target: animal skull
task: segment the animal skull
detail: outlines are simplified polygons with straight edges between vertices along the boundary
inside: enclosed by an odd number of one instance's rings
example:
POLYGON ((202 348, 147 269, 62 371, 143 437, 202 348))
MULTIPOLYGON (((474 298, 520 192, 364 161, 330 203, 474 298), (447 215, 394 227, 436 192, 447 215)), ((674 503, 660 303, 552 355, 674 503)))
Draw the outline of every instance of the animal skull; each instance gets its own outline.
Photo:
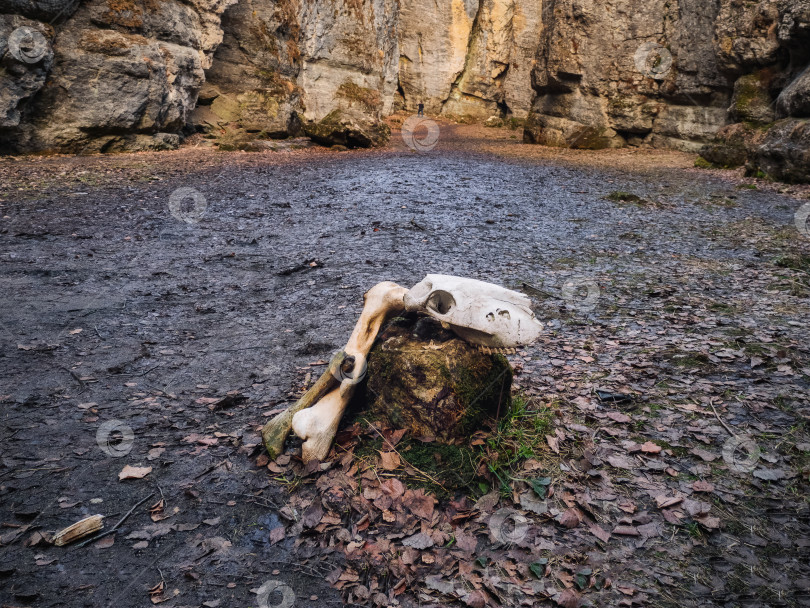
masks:
POLYGON ((441 322, 444 327, 450 329, 467 342, 488 347, 509 348, 534 342, 542 332, 542 324, 537 321, 530 307, 530 299, 523 294, 486 282, 447 275, 429 274, 406 294, 404 299, 406 310, 422 312, 441 322))

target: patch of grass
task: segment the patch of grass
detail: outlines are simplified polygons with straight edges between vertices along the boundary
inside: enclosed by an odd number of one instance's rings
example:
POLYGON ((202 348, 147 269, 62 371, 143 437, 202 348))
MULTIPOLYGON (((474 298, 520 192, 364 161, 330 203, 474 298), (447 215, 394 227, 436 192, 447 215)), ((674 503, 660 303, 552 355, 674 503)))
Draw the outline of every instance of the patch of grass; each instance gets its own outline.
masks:
POLYGON ((397 447, 402 457, 413 467, 429 475, 441 484, 419 477, 405 477, 404 482, 411 487, 420 487, 436 495, 438 499, 451 498, 454 492, 463 490, 468 494, 474 495, 479 493, 479 479, 477 472, 480 453, 468 447, 433 443, 423 443, 416 440, 407 439, 397 447))
POLYGON ((506 125, 509 129, 514 130, 521 129, 525 127, 526 120, 522 118, 511 117, 506 121, 506 125))
MULTIPOLYGON (((397 469, 396 475, 410 488, 420 488, 432 493, 440 500, 451 498, 459 492, 476 497, 486 492, 490 486, 478 474, 482 461, 503 495, 512 495, 510 482, 518 479, 517 475, 525 460, 530 458, 541 459, 550 452, 544 436, 551 433, 555 404, 538 404, 519 395, 512 398, 511 406, 501 419, 493 422, 494 429, 481 445, 472 446, 426 443, 407 437, 395 446, 405 465, 410 465, 411 471, 397 469)), ((355 458, 367 467, 375 465, 382 446, 382 438, 365 438, 354 450, 355 458)))
POLYGON ((608 200, 614 202, 619 202, 636 204, 641 205, 646 204, 647 201, 635 194, 623 191, 615 191, 604 197, 608 200))
POLYGON ((793 254, 784 254, 774 259, 774 263, 777 267, 806 272, 810 272, 810 255, 806 255, 802 253, 797 253, 793 254))
MULTIPOLYGON (((439 500, 452 498, 459 492, 474 496, 481 494, 479 485, 483 480, 477 476, 480 457, 480 452, 469 447, 436 443, 426 443, 407 437, 395 446, 402 459, 403 469, 397 469, 396 475, 408 488, 415 489, 420 488, 435 495, 439 500)), ((378 436, 374 438, 365 438, 355 447, 354 455, 364 468, 375 466, 383 444, 382 439, 378 436)))
POLYGON ((763 179, 769 181, 776 181, 772 177, 760 169, 757 169, 753 171, 750 170, 746 172, 747 177, 752 177, 758 179, 763 179))
POLYGON ((670 353, 668 357, 672 364, 678 367, 685 368, 700 368, 710 366, 711 362, 705 353, 695 352, 676 351, 670 353))
POLYGON ((698 523, 694 522, 689 522, 691 523, 685 524, 684 528, 691 537, 697 539, 701 539, 703 536, 703 534, 698 523))
POLYGON ((755 184, 750 184, 747 183, 743 184, 739 184, 736 188, 740 190, 744 189, 753 190, 758 190, 758 186, 755 184))
POLYGON ((556 403, 542 405, 519 395, 513 398, 511 409, 498 422, 495 431, 486 441, 486 461, 489 472, 497 479, 501 493, 506 496, 511 495, 510 480, 514 479, 523 462, 530 458, 540 458, 548 451, 545 436, 551 432, 556 403))
POLYGON ((713 312, 717 312, 727 314, 733 314, 739 311, 735 306, 722 302, 712 301, 707 305, 707 309, 713 312))

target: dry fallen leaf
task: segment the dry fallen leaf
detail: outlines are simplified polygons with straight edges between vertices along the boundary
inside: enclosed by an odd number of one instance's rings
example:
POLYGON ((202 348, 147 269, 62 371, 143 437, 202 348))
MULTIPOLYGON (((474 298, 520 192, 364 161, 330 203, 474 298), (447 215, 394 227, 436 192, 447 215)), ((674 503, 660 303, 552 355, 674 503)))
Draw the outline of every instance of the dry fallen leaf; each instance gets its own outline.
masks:
POLYGON ((142 479, 152 471, 152 467, 137 467, 129 465, 126 465, 119 474, 119 481, 129 479, 142 479))
POLYGON ((398 468, 401 463, 399 454, 395 452, 380 452, 381 460, 381 465, 383 469, 388 471, 392 471, 398 468))
POLYGON ((423 550, 431 547, 435 544, 431 537, 424 533, 418 533, 403 540, 402 543, 404 546, 411 547, 418 550, 423 550))
POLYGON ((662 509, 667 508, 678 504, 683 501, 683 496, 672 496, 660 495, 655 497, 657 508, 662 509))
POLYGON ((563 608, 578 608, 580 600, 580 596, 577 592, 572 589, 565 589, 559 596, 556 600, 557 604, 563 608))
POLYGON ((644 443, 641 447, 641 451, 645 453, 652 454, 657 454, 661 452, 662 448, 658 445, 649 441, 644 443))
POLYGON ((695 481, 692 485, 693 491, 698 492, 713 492, 715 488, 711 482, 703 481, 695 481))
POLYGON ((569 529, 577 527, 580 523, 580 517, 578 511, 575 509, 567 509, 562 515, 560 519, 560 524, 569 529))
POLYGON ((283 540, 286 536, 285 529, 282 525, 271 530, 269 535, 269 539, 271 546, 283 540))

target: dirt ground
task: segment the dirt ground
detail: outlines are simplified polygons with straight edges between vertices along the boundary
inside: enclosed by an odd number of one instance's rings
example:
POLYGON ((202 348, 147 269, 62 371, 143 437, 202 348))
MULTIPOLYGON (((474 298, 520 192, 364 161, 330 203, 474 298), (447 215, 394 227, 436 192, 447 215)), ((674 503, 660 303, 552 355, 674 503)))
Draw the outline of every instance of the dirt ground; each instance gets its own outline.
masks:
POLYGON ((190 145, 176 152, 84 157, 0 158, 0 413, 0 605, 5 606, 306 606, 324 605, 810 606, 810 326, 810 237, 794 220, 810 189, 744 178, 740 172, 695 170, 693 154, 644 150, 586 152, 522 145, 517 131, 441 123, 437 147, 419 154, 405 146, 397 129, 385 150, 337 152, 318 148, 219 153, 190 145), (343 345, 357 318, 365 289, 386 279, 411 287, 429 273, 455 273, 528 292, 547 331, 539 342, 509 357, 516 372, 514 391, 529 412, 548 421, 541 434, 502 446, 500 431, 483 430, 470 443, 482 455, 480 492, 437 499, 398 481, 410 467, 391 468, 354 452, 355 435, 318 471, 299 466, 295 442, 277 463, 266 462, 257 430, 318 376, 326 359, 343 345), (51 546, 47 535, 97 512, 107 531, 128 514, 115 533, 89 545, 51 546), (494 485, 492 464, 519 444, 505 483, 494 485))

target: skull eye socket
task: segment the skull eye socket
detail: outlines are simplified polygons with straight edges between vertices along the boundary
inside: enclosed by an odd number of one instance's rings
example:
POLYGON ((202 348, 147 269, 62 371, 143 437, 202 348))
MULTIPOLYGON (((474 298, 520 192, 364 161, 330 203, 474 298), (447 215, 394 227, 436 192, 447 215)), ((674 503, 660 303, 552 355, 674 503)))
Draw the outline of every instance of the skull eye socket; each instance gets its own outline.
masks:
POLYGON ((511 320, 511 316, 508 310, 499 310, 498 312, 499 316, 506 319, 507 320, 511 320))
POLYGON ((438 290, 440 291, 434 291, 429 297, 426 303, 426 308, 438 314, 443 315, 447 314, 456 304, 452 295, 448 292, 438 290))

